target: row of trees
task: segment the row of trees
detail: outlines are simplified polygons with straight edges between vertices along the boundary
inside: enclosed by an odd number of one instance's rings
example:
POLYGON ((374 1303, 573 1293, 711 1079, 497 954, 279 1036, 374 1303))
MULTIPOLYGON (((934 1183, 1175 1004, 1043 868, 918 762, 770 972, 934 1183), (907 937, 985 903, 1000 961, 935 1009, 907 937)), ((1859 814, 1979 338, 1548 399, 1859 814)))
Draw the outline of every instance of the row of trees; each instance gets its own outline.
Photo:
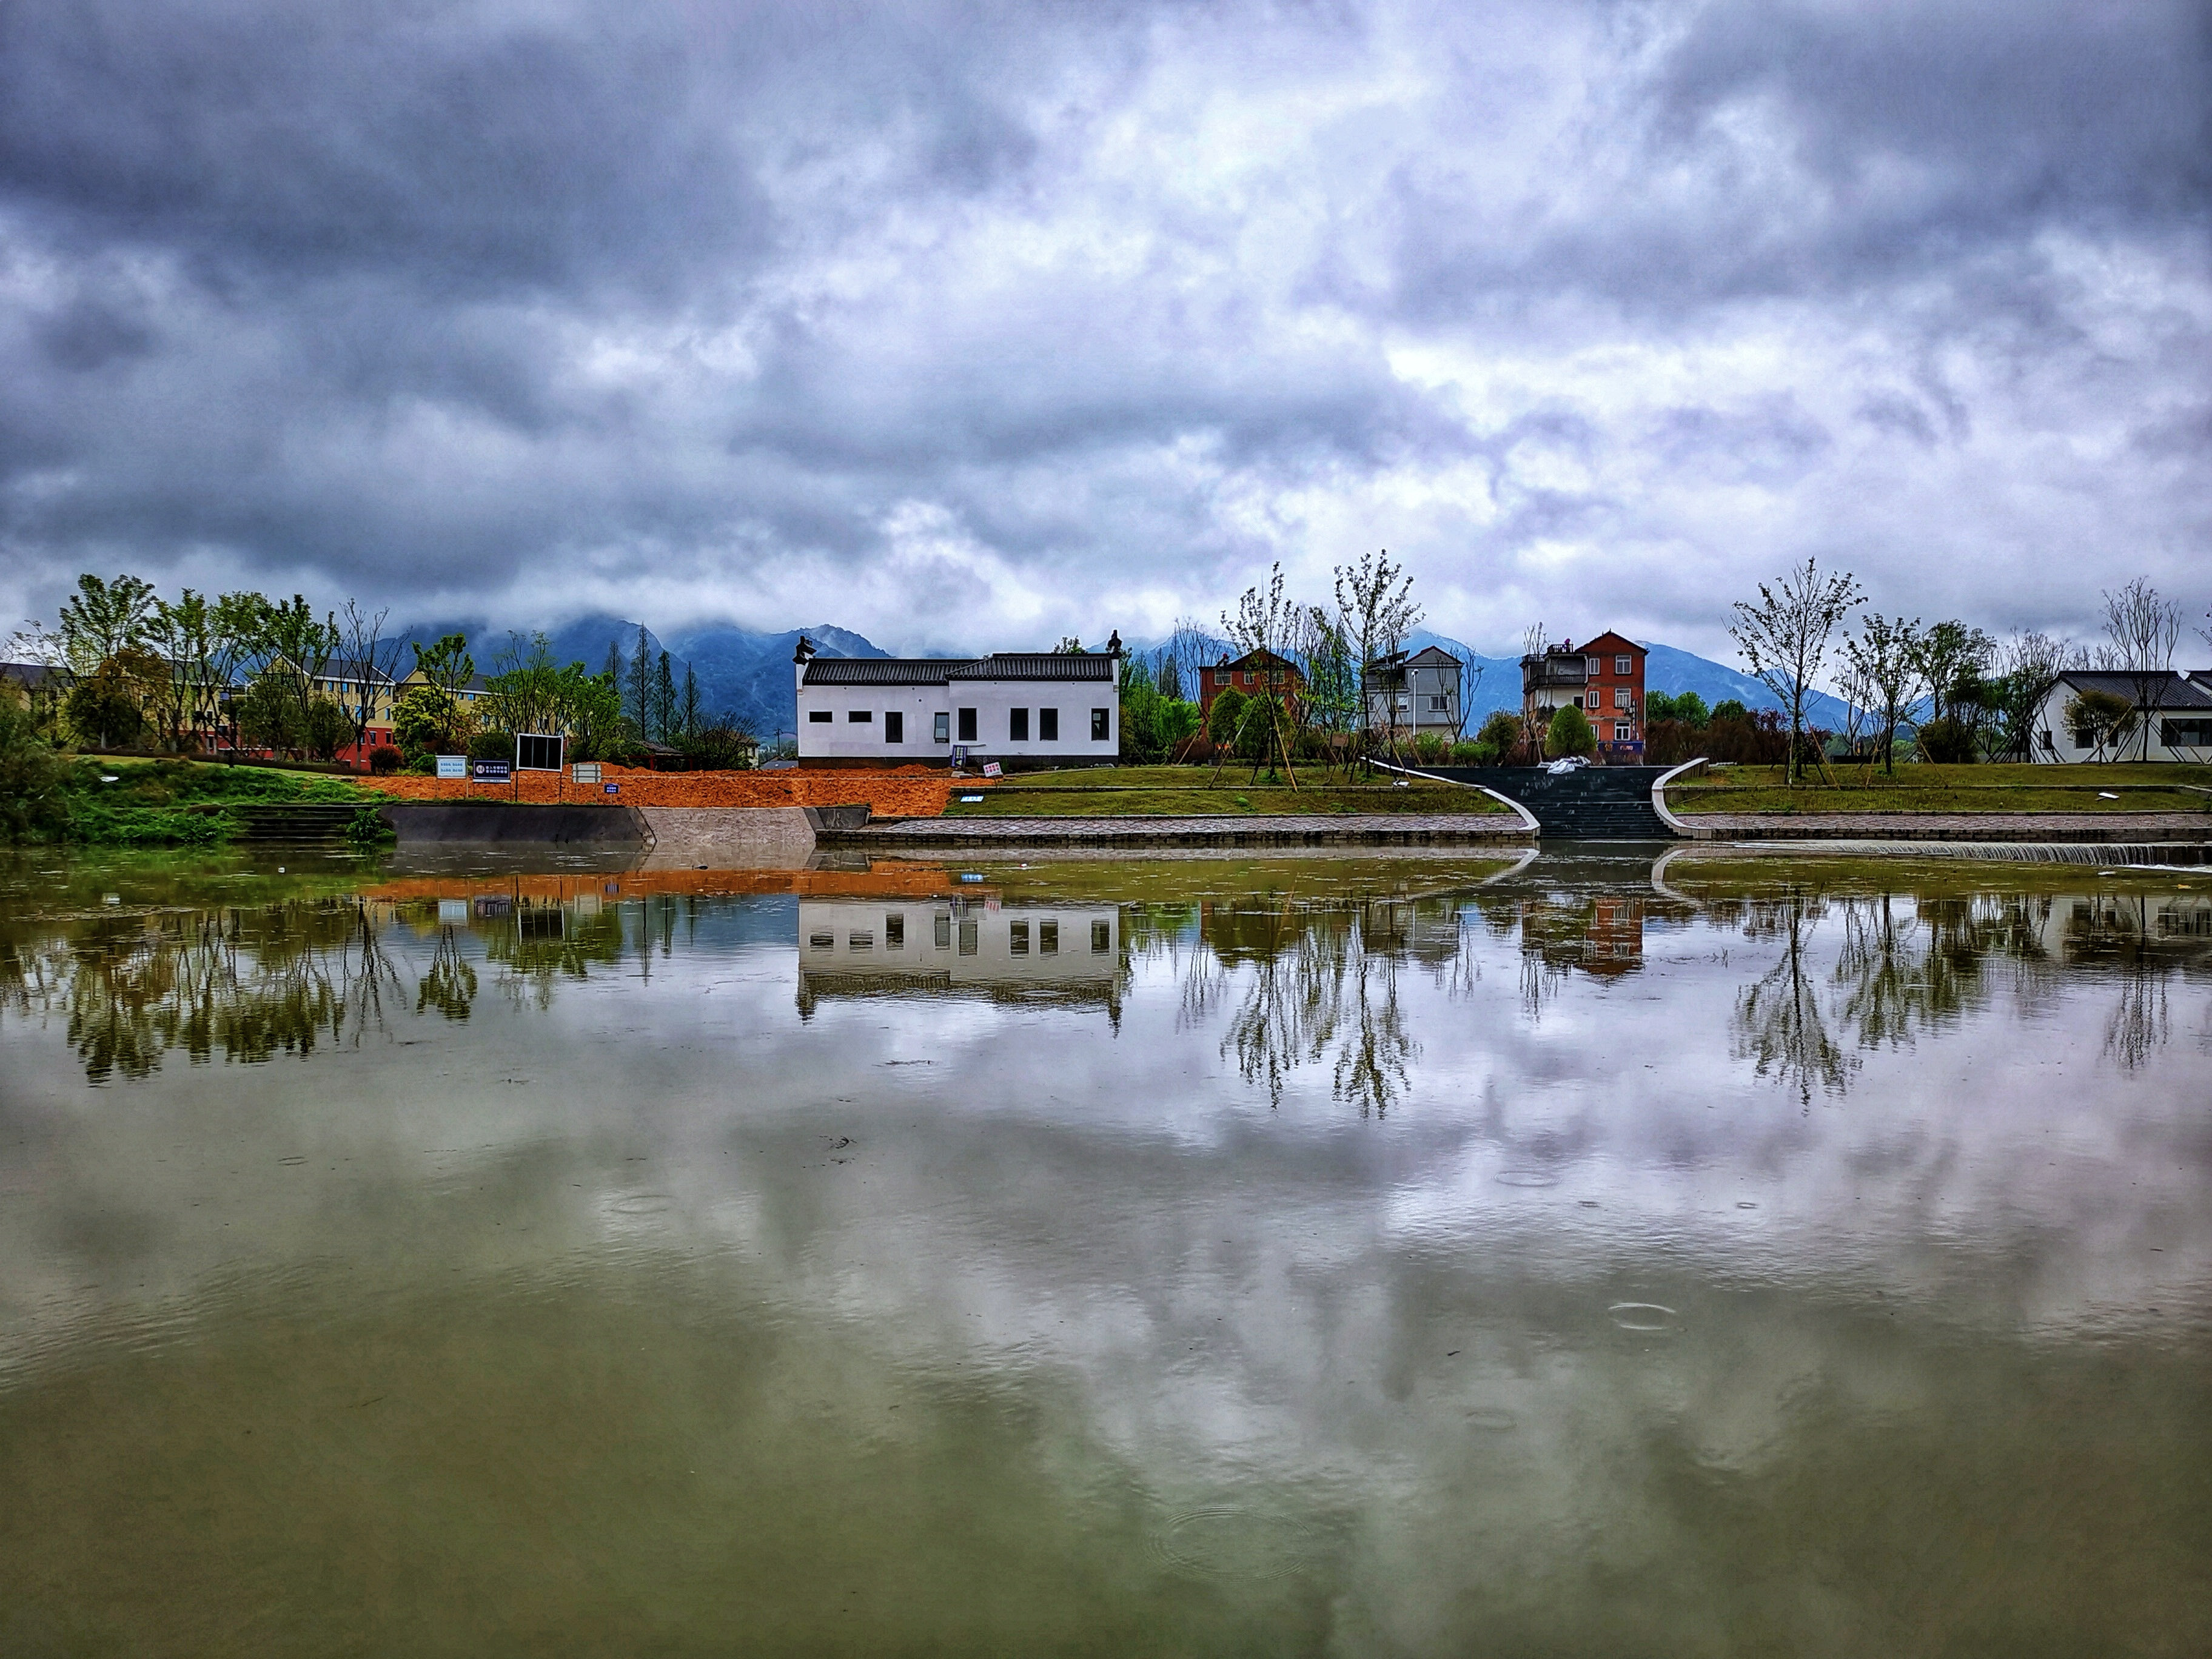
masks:
POLYGON ((386 609, 371 612, 355 600, 319 618, 301 594, 281 603, 249 590, 210 597, 186 587, 172 601, 127 573, 110 580, 83 574, 51 630, 36 625, 15 637, 18 653, 50 669, 50 688, 30 713, 49 734, 100 748, 152 747, 175 752, 255 750, 326 759, 349 745, 358 750, 385 713, 383 698, 404 674, 419 677, 389 708, 398 763, 466 748, 502 753, 516 732, 568 732, 575 758, 634 759, 648 742, 677 750, 696 763, 733 765, 750 752, 750 735, 736 716, 708 713, 690 665, 678 682, 667 652, 657 652, 641 627, 632 654, 612 643, 605 669, 593 675, 582 662, 557 663, 544 634, 514 635, 493 658, 478 696, 470 695, 479 669, 464 634, 449 634, 427 645, 391 633, 386 609))
POLYGON ((1201 728, 1199 693, 1206 668, 1219 659, 1220 641, 1192 620, 1179 621, 1167 644, 1149 658, 1132 655, 1121 673, 1124 744, 1128 758, 1145 761, 1189 757, 1202 736, 1217 762, 1234 755, 1297 786, 1300 763, 1350 769, 1379 752, 1400 756, 1406 746, 1395 697, 1370 700, 1371 665, 1401 650, 1424 613, 1412 593, 1413 578, 1383 550, 1334 568, 1332 604, 1304 602, 1287 594, 1279 562, 1220 617, 1220 634, 1235 658, 1264 653, 1297 665, 1304 684, 1263 673, 1251 688, 1218 690, 1201 728))
MULTIPOLYGON (((1730 632, 1752 672, 1777 697, 1788 718, 1788 779, 1794 785, 1829 734, 1808 732, 1807 700, 1832 659, 1835 690, 1845 707, 1844 747, 1893 771, 1899 732, 1910 726, 1923 757, 1940 763, 2029 757, 2041 738, 2038 729, 2054 678, 2066 671, 2096 671, 2124 677, 2133 696, 2090 690, 2068 701, 2063 717, 2074 734, 2109 758, 2149 757, 2153 711, 2161 684, 2171 680, 2184 619, 2181 607, 2141 577, 2101 595, 2100 639, 2078 645, 2029 629, 2002 642, 1958 619, 1933 623, 1865 610, 1855 631, 1842 626, 1866 597, 1850 572, 1822 574, 1810 559, 1802 568, 1759 589, 1758 602, 1737 601, 1730 632)), ((2197 630, 2212 645, 2212 625, 2197 630)))

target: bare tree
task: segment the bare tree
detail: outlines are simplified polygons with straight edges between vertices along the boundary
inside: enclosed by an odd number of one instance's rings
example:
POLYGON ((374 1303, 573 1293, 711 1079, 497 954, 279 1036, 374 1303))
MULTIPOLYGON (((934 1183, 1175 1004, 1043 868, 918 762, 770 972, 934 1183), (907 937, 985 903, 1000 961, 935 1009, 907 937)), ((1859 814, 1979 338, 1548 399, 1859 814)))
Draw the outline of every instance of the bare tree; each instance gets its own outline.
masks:
POLYGON ((1863 618, 1858 636, 1844 638, 1842 647, 1846 673, 1858 683, 1879 722, 1885 772, 1894 775, 1893 750, 1895 731, 1915 701, 1920 676, 1921 653, 1918 620, 1886 619, 1877 613, 1869 612, 1863 618))
MULTIPOLYGON (((1357 566, 1336 566, 1334 591, 1340 630, 1356 654, 1360 682, 1363 729, 1372 728, 1370 671, 1377 659, 1395 653, 1423 616, 1423 607, 1411 598, 1412 578, 1382 550, 1364 557, 1357 566)), ((1389 746, 1395 753, 1396 744, 1396 701, 1395 694, 1385 693, 1389 746)))
POLYGON ((2116 591, 2104 591, 2101 620, 2115 670, 2130 677, 2141 737, 2140 758, 2147 762, 2162 680, 2169 679, 2181 624, 2179 605, 2161 597, 2145 578, 2138 577, 2116 591))
POLYGON ((1540 618, 1528 626, 1522 634, 1523 697, 1522 720, 1523 738, 1530 754, 1540 761, 1542 757, 1544 735, 1539 714, 1528 698, 1526 680, 1526 662, 1531 656, 1541 661, 1547 653, 1548 645, 1546 626, 1540 618))
POLYGON ((2015 633, 2003 648, 2000 659, 1999 703, 2000 752, 2025 759, 2033 757, 2039 734, 2036 723, 2045 704, 2046 695, 2057 675, 2084 660, 2084 653, 2064 641, 2032 629, 2015 633))
POLYGON ((356 599, 347 599, 339 627, 349 665, 348 694, 340 699, 353 728, 356 751, 365 744, 367 729, 374 717, 380 686, 388 689, 385 694, 396 698, 397 668, 407 642, 402 637, 386 637, 384 631, 389 611, 388 605, 370 615, 356 599))
POLYGON ((1760 583, 1759 603, 1735 602, 1737 621, 1729 630, 1753 674, 1780 700, 1790 713, 1790 733, 1784 780, 1793 787, 1802 775, 1801 741, 1805 702, 1823 666, 1835 628, 1863 596, 1850 572, 1822 576, 1809 557, 1803 568, 1771 585, 1760 583))
MULTIPOLYGON (((1244 592, 1235 614, 1223 613, 1223 629, 1240 653, 1285 658, 1300 620, 1300 607, 1285 599, 1283 577, 1279 562, 1272 566, 1269 580, 1244 592)), ((1279 755, 1292 790, 1297 787, 1286 738, 1289 710, 1280 672, 1269 662, 1258 665, 1255 693, 1248 701, 1245 720, 1263 721, 1260 746, 1255 757, 1254 780, 1257 779, 1260 765, 1279 755)))

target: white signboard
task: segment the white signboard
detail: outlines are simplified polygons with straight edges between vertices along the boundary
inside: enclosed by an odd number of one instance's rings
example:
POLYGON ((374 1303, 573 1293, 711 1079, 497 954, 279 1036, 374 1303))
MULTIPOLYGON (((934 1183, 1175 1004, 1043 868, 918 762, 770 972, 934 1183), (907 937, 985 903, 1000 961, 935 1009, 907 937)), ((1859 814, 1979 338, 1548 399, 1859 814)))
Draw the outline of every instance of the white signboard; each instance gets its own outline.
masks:
POLYGON ((574 763, 572 769, 572 781, 579 784, 596 784, 601 781, 601 766, 599 763, 574 763))
POLYGON ((468 775, 468 757, 441 755, 436 757, 436 776, 441 779, 465 780, 468 775))

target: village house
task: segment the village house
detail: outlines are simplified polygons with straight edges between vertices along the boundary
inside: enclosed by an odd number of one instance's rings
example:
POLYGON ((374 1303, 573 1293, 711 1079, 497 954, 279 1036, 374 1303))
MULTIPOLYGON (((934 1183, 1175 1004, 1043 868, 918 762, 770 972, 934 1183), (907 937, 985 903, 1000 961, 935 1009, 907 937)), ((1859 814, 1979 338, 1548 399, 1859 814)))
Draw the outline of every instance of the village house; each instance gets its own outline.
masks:
POLYGON ((2212 757, 2212 669, 2142 676, 2124 672, 2069 671, 2057 674, 2042 696, 2033 720, 2028 758, 2037 763, 2062 763, 2144 758, 2144 732, 2136 714, 2139 702, 2152 711, 2148 760, 2200 763, 2212 757))
POLYGON ((1600 757, 1627 763, 1641 762, 1644 749, 1646 649, 1610 629, 1577 647, 1571 640, 1522 658, 1524 720, 1542 730, 1559 708, 1581 707, 1598 739, 1600 757))
POLYGON ((1454 741, 1464 730, 1463 666, 1458 659, 1439 647, 1431 646, 1410 655, 1401 651, 1369 663, 1362 677, 1367 724, 1370 731, 1416 738, 1432 733, 1454 741))
POLYGON ((802 766, 884 766, 994 762, 1011 767, 1109 762, 1118 756, 1120 740, 1119 674, 1122 650, 1117 632, 1103 653, 998 653, 982 658, 883 659, 823 657, 803 635, 794 653, 799 763, 802 766))
POLYGON ((1199 698, 1202 722, 1210 716, 1214 702, 1223 691, 1233 688, 1247 697, 1271 690, 1293 708, 1302 700, 1306 688, 1305 676, 1295 662, 1273 652, 1255 650, 1233 660, 1225 658, 1217 665, 1201 670, 1199 698))

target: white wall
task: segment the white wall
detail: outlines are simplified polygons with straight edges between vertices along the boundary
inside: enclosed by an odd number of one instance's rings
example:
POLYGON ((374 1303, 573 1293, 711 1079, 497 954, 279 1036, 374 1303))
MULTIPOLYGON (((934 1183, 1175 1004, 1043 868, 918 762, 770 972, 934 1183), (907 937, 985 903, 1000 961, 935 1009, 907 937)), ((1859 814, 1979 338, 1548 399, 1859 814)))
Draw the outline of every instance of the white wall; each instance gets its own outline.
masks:
POLYGON ((976 738, 965 744, 971 756, 998 759, 1024 757, 1109 760, 1119 753, 1119 708, 1115 681, 965 681, 934 686, 801 685, 799 690, 799 751, 801 758, 892 760, 942 763, 962 744, 957 712, 964 707, 977 710, 976 738), (1007 737, 1009 712, 1018 707, 1030 710, 1030 740, 1017 744, 1007 737), (1037 736, 1039 710, 1058 708, 1060 738, 1048 743, 1037 736), (885 743, 884 714, 894 710, 903 714, 904 742, 885 743), (1096 744, 1089 738, 1093 708, 1107 709, 1107 738, 1096 744), (943 744, 933 741, 934 715, 946 714, 951 737, 943 744), (856 709, 872 714, 866 722, 853 722, 848 716, 856 709), (832 715, 828 724, 817 724, 808 717, 819 711, 832 715))
MULTIPOLYGON (((2115 760, 2140 761, 2143 757, 2141 726, 2132 726, 2124 738, 2101 749, 2093 745, 2076 745, 2065 717, 2065 708, 2079 693, 2063 681, 2052 688, 2039 708, 2030 741, 2030 758, 2036 763, 2078 763, 2115 760)), ((2179 709, 2155 712, 2152 717, 2148 758, 2152 761, 2201 763, 2212 757, 2212 745, 2168 747, 2162 740, 2168 720, 2212 720, 2212 709, 2179 709)))
POLYGON ((954 984, 1063 985, 1105 987, 1120 968, 1119 909, 1110 905, 1005 905, 981 897, 930 901, 801 898, 799 907, 798 947, 802 969, 890 975, 947 975, 954 984))

